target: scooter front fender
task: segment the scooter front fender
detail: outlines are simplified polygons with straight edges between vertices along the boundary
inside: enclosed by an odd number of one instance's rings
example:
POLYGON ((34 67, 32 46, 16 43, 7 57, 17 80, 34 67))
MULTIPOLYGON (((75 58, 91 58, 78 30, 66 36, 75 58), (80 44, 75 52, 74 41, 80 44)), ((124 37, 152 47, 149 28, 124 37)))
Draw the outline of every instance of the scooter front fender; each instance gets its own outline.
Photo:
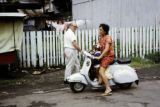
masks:
POLYGON ((85 76, 79 73, 74 73, 76 74, 73 74, 67 78, 67 81, 71 83, 72 82, 77 82, 82 83, 86 85, 88 84, 86 79, 85 76))

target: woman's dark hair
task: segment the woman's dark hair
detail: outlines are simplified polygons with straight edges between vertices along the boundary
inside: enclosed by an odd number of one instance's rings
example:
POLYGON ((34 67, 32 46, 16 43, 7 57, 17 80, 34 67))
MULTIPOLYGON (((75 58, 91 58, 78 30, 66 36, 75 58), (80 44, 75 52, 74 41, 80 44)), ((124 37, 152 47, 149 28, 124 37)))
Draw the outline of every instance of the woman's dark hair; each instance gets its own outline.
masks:
POLYGON ((105 31, 108 36, 109 32, 109 28, 110 29, 109 25, 105 24, 102 23, 102 25, 101 23, 99 27, 102 27, 104 31, 105 31))

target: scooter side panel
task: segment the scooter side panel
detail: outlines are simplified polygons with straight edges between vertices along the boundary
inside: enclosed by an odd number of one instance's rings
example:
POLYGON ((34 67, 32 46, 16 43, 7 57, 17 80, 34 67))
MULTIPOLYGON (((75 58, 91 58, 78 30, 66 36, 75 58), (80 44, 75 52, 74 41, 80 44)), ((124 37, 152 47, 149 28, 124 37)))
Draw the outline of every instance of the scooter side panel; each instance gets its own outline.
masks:
POLYGON ((88 84, 86 80, 85 76, 80 73, 76 73, 72 75, 67 78, 67 81, 70 82, 77 82, 82 83, 87 85, 88 84))
POLYGON ((112 75, 115 82, 118 83, 127 83, 134 82, 139 79, 138 78, 138 77, 134 69, 127 65, 112 65, 111 67, 110 65, 109 71, 112 75))

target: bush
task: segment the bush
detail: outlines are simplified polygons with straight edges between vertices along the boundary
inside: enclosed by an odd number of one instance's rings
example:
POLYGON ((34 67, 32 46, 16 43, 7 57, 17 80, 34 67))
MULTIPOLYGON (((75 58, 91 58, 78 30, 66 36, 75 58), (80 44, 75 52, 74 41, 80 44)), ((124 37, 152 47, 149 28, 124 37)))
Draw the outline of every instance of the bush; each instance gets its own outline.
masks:
POLYGON ((160 52, 155 52, 157 53, 153 53, 151 54, 145 55, 145 59, 146 58, 156 63, 160 63, 160 52))
POLYGON ((132 61, 130 65, 135 68, 144 68, 152 66, 154 63, 154 62, 148 59, 146 59, 138 57, 134 57, 133 59, 132 57, 132 61))

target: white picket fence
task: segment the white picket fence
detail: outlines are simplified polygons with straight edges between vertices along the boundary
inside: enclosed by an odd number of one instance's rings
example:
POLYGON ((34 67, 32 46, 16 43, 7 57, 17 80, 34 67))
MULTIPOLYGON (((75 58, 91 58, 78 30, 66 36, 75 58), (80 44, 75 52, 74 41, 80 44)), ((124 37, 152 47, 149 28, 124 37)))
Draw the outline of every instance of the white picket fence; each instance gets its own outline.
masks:
MULTIPOLYGON (((22 49, 20 53, 20 60, 22 65, 21 66, 25 68, 36 67, 45 67, 43 66, 50 67, 64 65, 65 63, 64 57, 63 38, 64 32, 62 31, 28 31, 23 33, 25 33, 22 44, 22 49)), ((140 27, 136 28, 113 28, 110 30, 110 34, 112 37, 114 42, 115 52, 115 56, 118 57, 140 57, 144 58, 145 55, 150 53, 159 52, 160 52, 160 27, 140 27)), ((79 46, 84 50, 90 50, 92 47, 92 45, 97 43, 98 39, 98 29, 94 29, 90 30, 78 30, 76 33, 78 41, 79 46)), ((79 57, 82 61, 82 58, 79 54, 79 57)))

